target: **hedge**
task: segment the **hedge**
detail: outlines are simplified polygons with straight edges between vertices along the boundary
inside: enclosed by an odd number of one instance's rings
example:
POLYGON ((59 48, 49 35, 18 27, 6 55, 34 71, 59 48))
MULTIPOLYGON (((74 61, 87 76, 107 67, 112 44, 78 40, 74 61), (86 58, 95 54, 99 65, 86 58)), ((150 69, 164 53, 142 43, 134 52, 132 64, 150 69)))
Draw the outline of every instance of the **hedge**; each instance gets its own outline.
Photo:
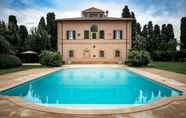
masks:
POLYGON ((22 65, 21 60, 17 57, 13 55, 0 55, 0 67, 1 69, 8 68, 17 67, 22 65))

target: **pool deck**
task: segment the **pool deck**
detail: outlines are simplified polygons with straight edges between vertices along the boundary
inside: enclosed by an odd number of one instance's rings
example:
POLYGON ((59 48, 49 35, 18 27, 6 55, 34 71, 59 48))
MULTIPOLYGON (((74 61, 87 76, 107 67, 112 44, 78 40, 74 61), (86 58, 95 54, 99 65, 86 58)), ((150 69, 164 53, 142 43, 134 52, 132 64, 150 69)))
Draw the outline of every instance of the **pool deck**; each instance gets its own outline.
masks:
MULTIPOLYGON (((171 98, 172 99, 161 100, 152 104, 148 106, 142 107, 138 107, 130 109, 107 110, 105 111, 95 113, 94 114, 95 110, 89 110, 85 111, 79 110, 54 109, 50 109, 41 108, 36 105, 28 104, 23 103, 20 98, 14 97, 6 97, 0 96, 0 118, 186 118, 186 96, 181 97, 171 98)), ((186 75, 176 73, 157 69, 151 68, 131 68, 126 66, 120 65, 65 65, 63 68, 84 67, 88 66, 95 67, 101 66, 102 67, 115 67, 126 68, 134 72, 144 75, 161 83, 165 84, 183 91, 186 91, 186 75)), ((62 68, 41 68, 42 69, 32 69, 8 74, 0 75, 0 90, 3 90, 34 79, 38 77, 57 70, 62 68)))

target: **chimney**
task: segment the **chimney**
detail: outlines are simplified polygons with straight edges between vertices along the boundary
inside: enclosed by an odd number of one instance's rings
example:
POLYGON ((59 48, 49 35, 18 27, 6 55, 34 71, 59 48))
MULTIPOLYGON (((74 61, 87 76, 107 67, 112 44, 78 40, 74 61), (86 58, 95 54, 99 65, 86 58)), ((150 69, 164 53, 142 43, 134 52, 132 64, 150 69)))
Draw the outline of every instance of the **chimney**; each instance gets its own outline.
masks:
POLYGON ((106 17, 108 17, 108 15, 109 11, 107 9, 106 13, 106 17))

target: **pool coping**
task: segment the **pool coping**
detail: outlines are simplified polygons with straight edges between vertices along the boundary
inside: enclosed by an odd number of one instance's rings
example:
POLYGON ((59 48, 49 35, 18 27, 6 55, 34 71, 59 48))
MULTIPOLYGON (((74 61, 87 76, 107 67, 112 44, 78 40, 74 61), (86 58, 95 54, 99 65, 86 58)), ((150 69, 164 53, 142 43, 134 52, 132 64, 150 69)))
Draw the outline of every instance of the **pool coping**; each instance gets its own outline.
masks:
POLYGON ((183 92, 183 95, 181 96, 171 97, 165 98, 152 102, 153 103, 137 106, 135 106, 123 108, 117 108, 111 109, 113 108, 105 109, 82 109, 64 108, 60 107, 60 108, 55 107, 51 107, 43 106, 32 103, 27 102, 20 97, 12 96, 0 96, 1 97, 3 97, 18 106, 29 109, 36 110, 44 112, 54 113, 73 114, 109 114, 128 113, 133 113, 137 112, 150 110, 162 107, 176 101, 179 101, 186 100, 186 84, 179 82, 175 80, 166 78, 159 75, 150 73, 145 71, 140 70, 136 68, 129 67, 122 65, 66 65, 64 66, 59 68, 55 68, 52 70, 38 74, 30 75, 26 77, 22 78, 19 79, 23 81, 16 82, 12 85, 2 88, 0 88, 0 91, 2 91, 16 86, 33 80, 50 73, 60 70, 60 69, 77 68, 82 67, 80 68, 87 67, 106 67, 119 68, 126 69, 133 72, 141 75, 147 77, 147 78, 160 83, 161 84, 165 85, 172 88, 183 92))

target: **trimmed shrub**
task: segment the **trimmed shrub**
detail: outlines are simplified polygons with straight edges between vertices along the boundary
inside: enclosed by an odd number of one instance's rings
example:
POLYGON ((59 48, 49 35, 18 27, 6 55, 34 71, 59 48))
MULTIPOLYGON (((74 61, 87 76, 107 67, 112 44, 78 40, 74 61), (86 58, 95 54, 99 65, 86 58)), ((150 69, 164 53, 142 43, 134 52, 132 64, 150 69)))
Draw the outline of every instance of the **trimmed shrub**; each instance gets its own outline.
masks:
POLYGON ((43 50, 39 57, 40 59, 40 64, 47 66, 56 67, 57 67, 62 65, 62 58, 60 54, 56 52, 48 51, 45 50, 44 52, 43 50))
POLYGON ((17 67, 22 65, 21 60, 17 57, 13 55, 0 55, 0 67, 1 69, 8 68, 17 67))
POLYGON ((147 51, 141 50, 136 50, 132 49, 130 50, 129 50, 128 54, 128 58, 126 64, 130 66, 145 66, 151 62, 151 58, 149 53, 147 51))

